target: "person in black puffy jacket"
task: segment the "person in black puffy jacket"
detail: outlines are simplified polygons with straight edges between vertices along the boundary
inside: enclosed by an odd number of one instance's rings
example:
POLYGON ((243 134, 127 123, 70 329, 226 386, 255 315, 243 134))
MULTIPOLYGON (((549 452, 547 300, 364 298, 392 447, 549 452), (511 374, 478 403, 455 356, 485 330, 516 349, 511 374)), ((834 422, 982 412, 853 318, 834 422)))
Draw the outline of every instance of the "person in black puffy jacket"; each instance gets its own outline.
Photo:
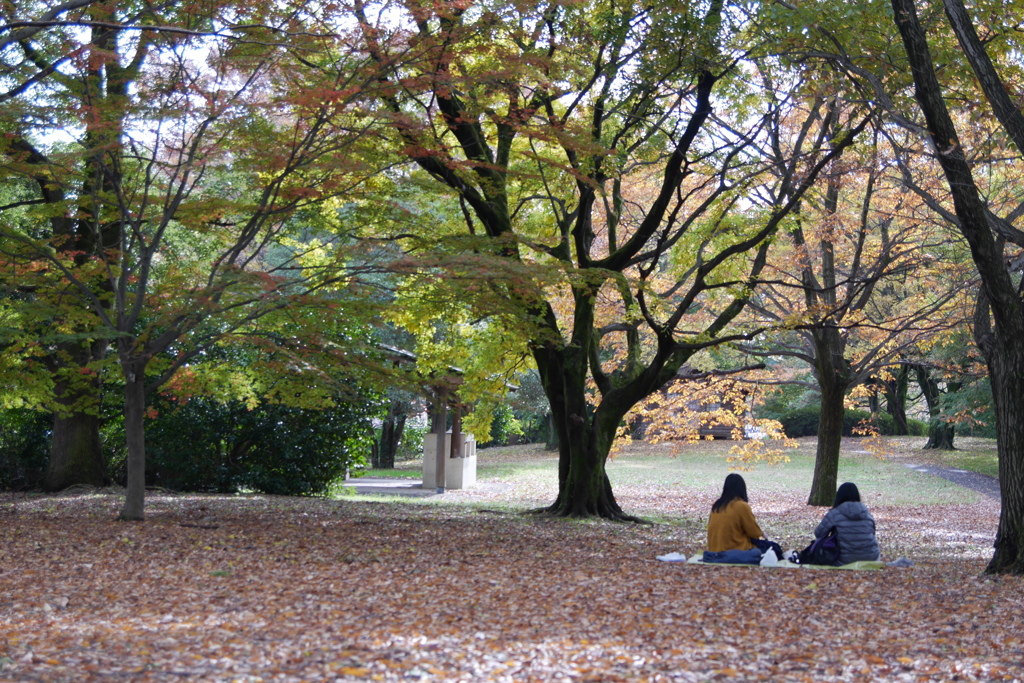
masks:
POLYGON ((834 503, 814 532, 815 538, 822 538, 835 526, 840 554, 839 561, 841 565, 859 561, 880 559, 880 552, 875 533, 876 523, 867 508, 861 501, 859 491, 855 484, 848 482, 842 484, 837 491, 834 503))

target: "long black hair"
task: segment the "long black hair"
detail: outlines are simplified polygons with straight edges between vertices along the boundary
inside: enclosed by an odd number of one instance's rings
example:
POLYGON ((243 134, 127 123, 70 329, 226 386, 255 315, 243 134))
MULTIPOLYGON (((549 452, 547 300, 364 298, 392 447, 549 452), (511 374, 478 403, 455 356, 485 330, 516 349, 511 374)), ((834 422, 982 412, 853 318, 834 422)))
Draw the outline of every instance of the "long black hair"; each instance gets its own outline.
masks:
POLYGON ((747 490, 745 482, 742 476, 736 473, 730 473, 725 480, 721 497, 715 501, 712 507, 712 512, 721 512, 733 499, 739 499, 748 503, 747 490))
POLYGON ((843 503, 851 501, 856 502, 861 502, 860 494, 856 485, 851 482, 845 482, 838 488, 832 508, 837 507, 843 503))

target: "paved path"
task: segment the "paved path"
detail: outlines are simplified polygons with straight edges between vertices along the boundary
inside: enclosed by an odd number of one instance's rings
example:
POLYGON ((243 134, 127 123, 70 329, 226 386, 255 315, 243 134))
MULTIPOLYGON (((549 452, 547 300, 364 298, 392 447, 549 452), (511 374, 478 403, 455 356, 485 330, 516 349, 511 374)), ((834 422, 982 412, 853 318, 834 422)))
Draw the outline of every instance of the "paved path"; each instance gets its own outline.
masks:
POLYGON ((931 464, 913 463, 904 463, 905 466, 916 471, 940 477, 964 487, 981 493, 998 500, 1001 499, 999 482, 997 478, 961 469, 951 468, 931 464))
MULTIPOLYGON (((438 495, 434 488, 422 488, 422 479, 406 479, 361 477, 345 481, 345 486, 353 488, 360 494, 400 495, 415 497, 421 497, 438 495)), ((500 492, 510 488, 510 484, 486 483, 478 482, 467 490, 486 492, 500 492)))
POLYGON ((404 479, 360 477, 344 481, 345 486, 352 488, 359 494, 379 494, 413 496, 419 497, 437 495, 434 488, 426 489, 422 488, 422 481, 418 479, 404 479))
MULTIPOLYGON (((901 454, 889 458, 890 462, 901 464, 909 469, 939 477, 963 487, 983 494, 997 500, 1001 499, 1000 487, 998 478, 962 469, 947 467, 933 463, 917 462, 912 461, 913 456, 908 454, 901 454)), ((850 450, 854 453, 869 453, 864 450, 850 450)))

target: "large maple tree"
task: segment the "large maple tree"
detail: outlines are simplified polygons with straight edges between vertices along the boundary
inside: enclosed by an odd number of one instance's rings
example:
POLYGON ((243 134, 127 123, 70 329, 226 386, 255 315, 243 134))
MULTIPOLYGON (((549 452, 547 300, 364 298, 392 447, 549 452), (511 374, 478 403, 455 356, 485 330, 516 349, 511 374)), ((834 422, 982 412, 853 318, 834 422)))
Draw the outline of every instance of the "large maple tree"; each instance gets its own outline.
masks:
MULTIPOLYGON (((83 359, 62 351, 60 359, 88 378, 97 377, 95 364, 110 346, 123 379, 128 488, 121 519, 144 518, 146 398, 206 348, 235 333, 251 331, 255 320, 284 308, 318 307, 335 312, 356 298, 337 294, 353 284, 344 267, 353 256, 330 200, 359 184, 369 171, 353 144, 365 135, 367 116, 355 111, 362 89, 377 81, 372 60, 332 55, 322 48, 326 37, 301 30, 301 13, 289 9, 238 6, 149 9, 95 4, 61 22, 50 16, 45 24, 56 31, 69 23, 83 28, 62 34, 81 57, 81 70, 48 70, 40 85, 28 77, 11 91, 3 122, 12 130, 2 151, 5 176, 37 194, 4 212, 0 246, 10 265, 35 264, 13 270, 12 278, 61 320, 75 320, 68 346, 97 352, 83 359), (313 292, 333 290, 328 300, 312 300, 313 292), (54 140, 70 136, 70 145, 54 140)), ((295 325, 287 336, 315 340, 322 332, 295 325)), ((30 67, 36 54, 25 37, 20 46, 30 67)), ((77 383, 81 391, 98 387, 77 383)))
POLYGON ((546 510, 553 515, 628 518, 616 502, 604 466, 618 426, 630 408, 674 378, 681 366, 705 348, 752 333, 732 327, 764 265, 772 236, 819 176, 849 145, 871 114, 851 107, 847 129, 830 140, 825 123, 835 105, 834 99, 774 60, 752 58, 759 46, 745 42, 749 25, 759 20, 737 4, 717 2, 660 9, 637 3, 579 2, 459 3, 403 6, 356 2, 354 9, 367 53, 387 70, 378 107, 390 113, 391 148, 434 178, 435 187, 463 207, 465 248, 477 256, 559 270, 559 285, 529 289, 493 278, 485 296, 501 291, 516 311, 551 407, 560 448, 558 497, 546 510), (617 364, 602 363, 611 335, 624 335, 630 349, 617 364), (605 300, 599 321, 597 301, 605 300))
POLYGON ((859 154, 847 154, 842 165, 827 176, 821 188, 809 194, 786 228, 787 248, 776 250, 767 267, 764 280, 750 304, 748 312, 780 329, 744 345, 744 350, 758 357, 793 358, 810 366, 815 381, 806 385, 821 395, 815 474, 807 503, 830 507, 835 496, 846 399, 851 391, 871 380, 899 375, 898 365, 921 345, 958 322, 955 301, 970 277, 964 264, 947 258, 955 246, 942 225, 916 219, 922 207, 888 168, 893 167, 892 154, 879 144, 880 133, 876 131, 871 144, 860 145, 859 154))

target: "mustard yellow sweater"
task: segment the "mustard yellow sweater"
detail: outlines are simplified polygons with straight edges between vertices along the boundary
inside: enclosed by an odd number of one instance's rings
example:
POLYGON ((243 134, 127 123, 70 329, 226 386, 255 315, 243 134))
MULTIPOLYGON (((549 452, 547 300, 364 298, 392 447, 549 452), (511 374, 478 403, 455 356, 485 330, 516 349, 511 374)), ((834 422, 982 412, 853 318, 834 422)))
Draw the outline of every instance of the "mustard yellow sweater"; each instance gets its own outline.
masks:
POLYGON ((712 552, 720 552, 728 550, 748 550, 754 547, 751 539, 760 538, 763 534, 755 520, 749 504, 737 498, 732 500, 719 512, 712 511, 709 518, 707 530, 707 549, 712 552))

